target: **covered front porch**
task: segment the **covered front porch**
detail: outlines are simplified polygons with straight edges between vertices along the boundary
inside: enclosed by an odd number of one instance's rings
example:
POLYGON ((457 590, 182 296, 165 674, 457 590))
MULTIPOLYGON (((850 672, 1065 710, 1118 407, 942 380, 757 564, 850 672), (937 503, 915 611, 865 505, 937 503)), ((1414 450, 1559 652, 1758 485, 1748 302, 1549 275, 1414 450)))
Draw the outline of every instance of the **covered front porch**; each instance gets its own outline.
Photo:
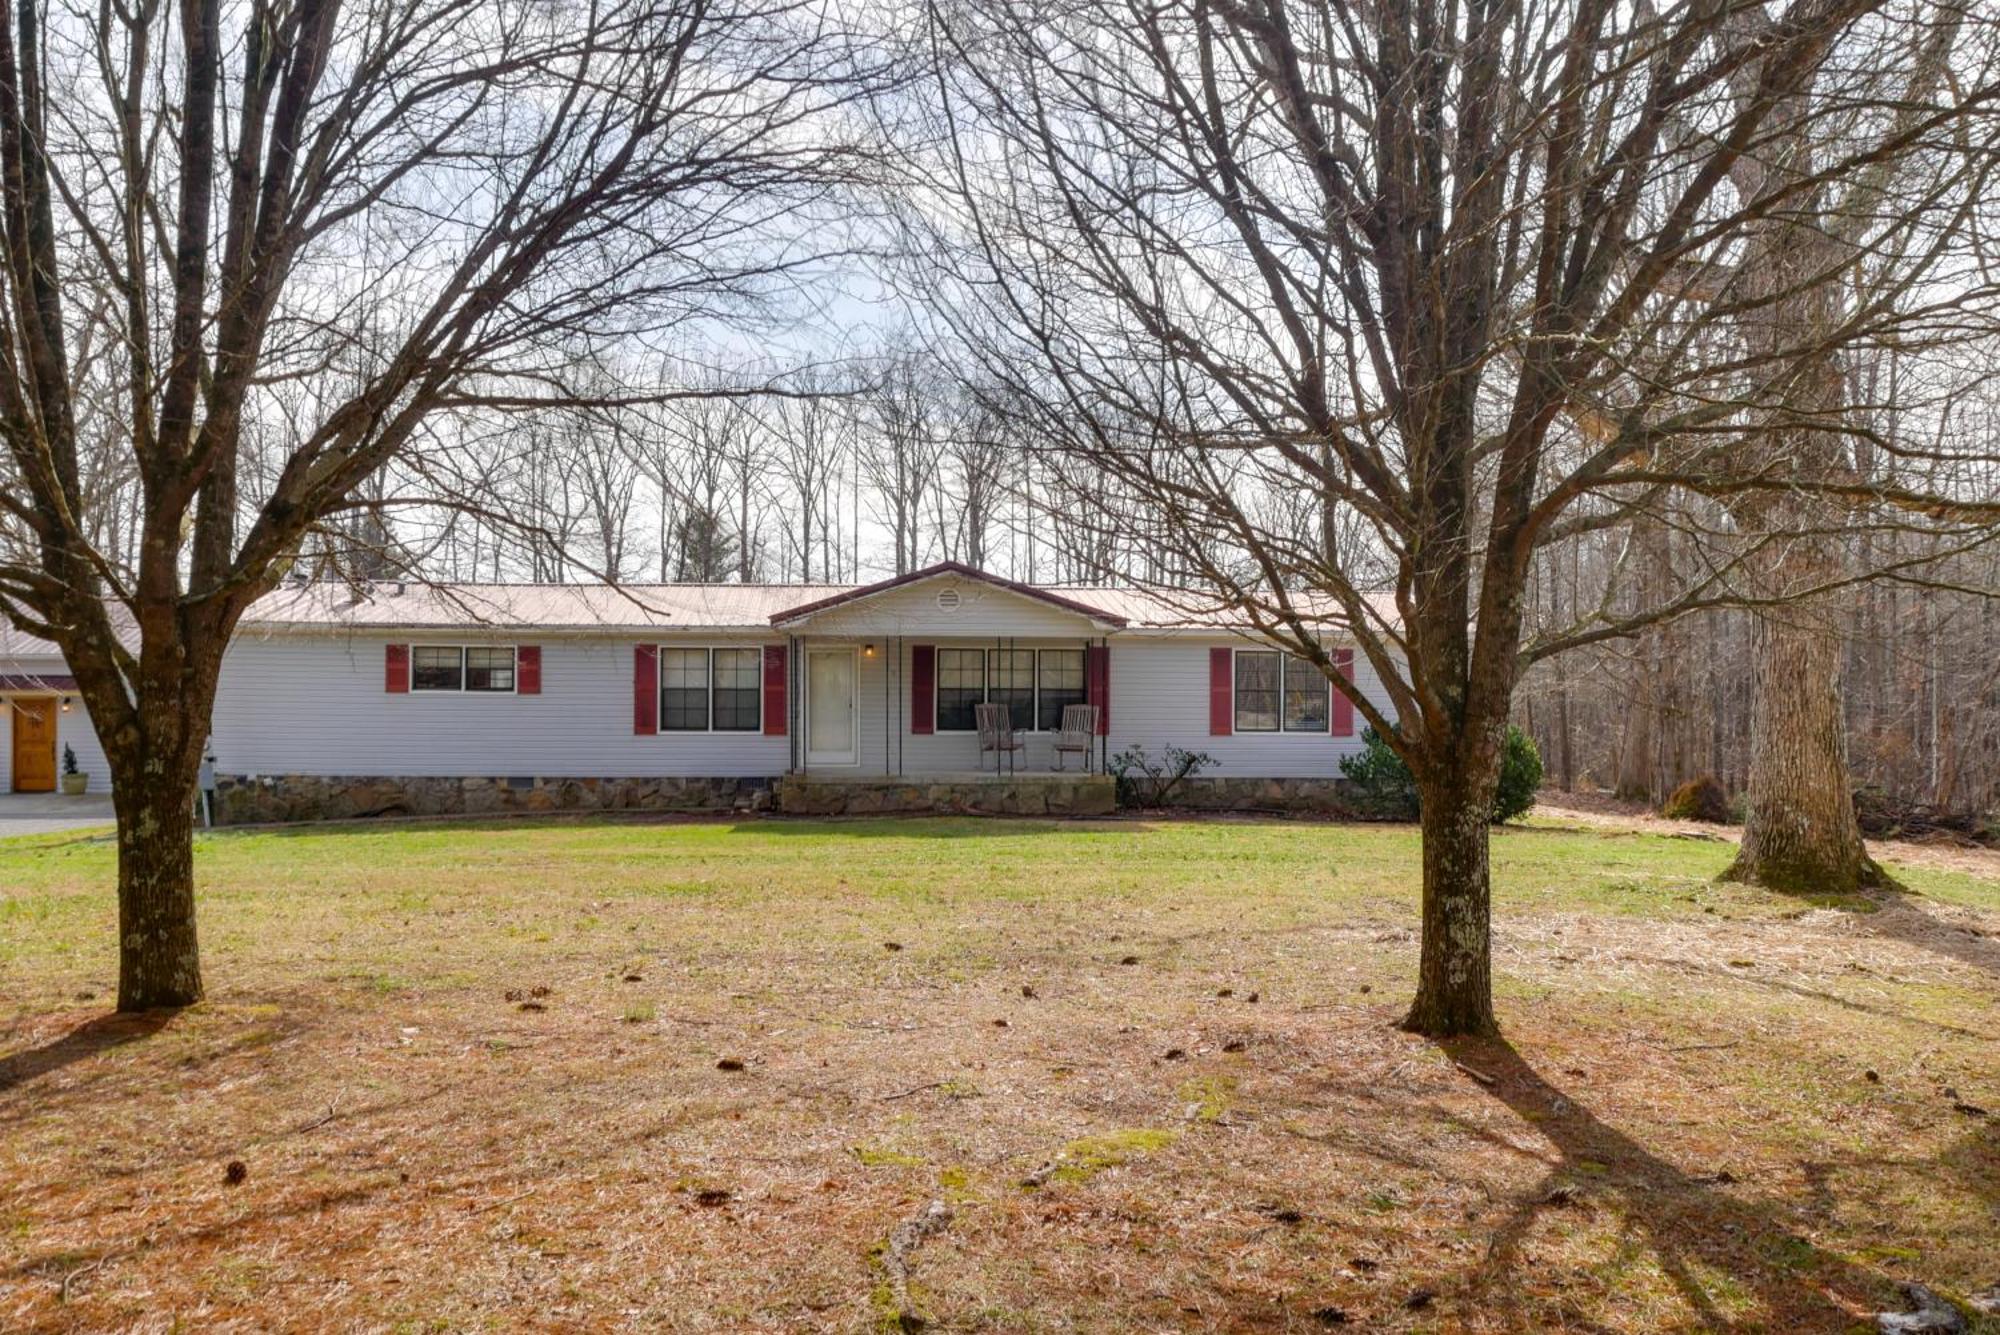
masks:
POLYGON ((789 776, 837 788, 810 800, 815 811, 862 802, 893 811, 907 781, 944 790, 927 801, 928 808, 980 810, 1001 802, 1010 813, 1075 802, 1068 780, 1107 774, 1109 632, 1115 619, 1057 598, 953 571, 904 579, 803 607, 773 619, 787 633, 789 776), (1007 720, 1011 748, 995 747, 974 718, 981 705, 1007 720), (1082 704, 1095 709, 1096 727, 1081 736, 1061 730, 1065 709, 1082 704), (856 786, 877 785, 885 795, 856 796, 856 786))

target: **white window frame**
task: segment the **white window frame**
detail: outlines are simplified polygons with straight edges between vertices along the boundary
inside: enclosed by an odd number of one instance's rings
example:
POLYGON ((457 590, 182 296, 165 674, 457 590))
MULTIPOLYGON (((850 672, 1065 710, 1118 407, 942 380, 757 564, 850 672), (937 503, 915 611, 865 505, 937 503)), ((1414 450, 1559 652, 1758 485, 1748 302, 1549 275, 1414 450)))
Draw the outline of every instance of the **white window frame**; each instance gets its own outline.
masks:
POLYGON ((763 644, 719 643, 686 644, 673 643, 655 645, 656 682, 657 736, 704 736, 749 737, 763 735, 766 706, 764 684, 763 644), (715 726, 715 653, 719 651, 749 652, 755 655, 757 718, 754 727, 720 729, 715 726), (670 651, 679 652, 700 651, 704 656, 703 682, 706 695, 705 724, 703 728, 668 728, 666 720, 666 683, 665 654, 670 651))
MULTIPOLYGON (((1053 735, 1060 728, 1045 730, 1039 727, 1041 675, 1041 655, 1049 651, 1082 655, 1084 702, 1088 702, 1089 690, 1088 645, 971 646, 942 644, 933 646, 936 652, 968 652, 981 654, 981 683, 979 703, 993 703, 992 653, 1032 653, 1030 716, 1034 726, 1014 729, 1018 735, 1053 735)), ((947 728, 942 725, 941 693, 943 688, 941 672, 934 663, 932 713, 936 735, 968 736, 976 733, 977 728, 947 728)))
POLYGON ((1265 647, 1244 646, 1234 648, 1231 667, 1231 717, 1232 733, 1261 737, 1328 737, 1332 735, 1332 685, 1310 660, 1283 650, 1265 647), (1277 687, 1276 727, 1269 729, 1244 727, 1240 722, 1240 710, 1237 703, 1240 679, 1240 658, 1246 654, 1276 654, 1279 659, 1279 673, 1277 687), (1327 692, 1326 726, 1316 730, 1286 727, 1285 670, 1287 662, 1296 662, 1311 668, 1327 692))
POLYGON ((502 644, 455 642, 412 642, 409 646, 409 693, 445 697, 461 696, 494 697, 519 694, 520 672, 520 646, 516 644, 502 644), (504 649, 511 655, 511 685, 507 690, 475 689, 470 687, 466 652, 470 649, 504 649), (421 650, 451 650, 457 653, 459 661, 459 682, 456 688, 417 685, 417 651, 421 650))

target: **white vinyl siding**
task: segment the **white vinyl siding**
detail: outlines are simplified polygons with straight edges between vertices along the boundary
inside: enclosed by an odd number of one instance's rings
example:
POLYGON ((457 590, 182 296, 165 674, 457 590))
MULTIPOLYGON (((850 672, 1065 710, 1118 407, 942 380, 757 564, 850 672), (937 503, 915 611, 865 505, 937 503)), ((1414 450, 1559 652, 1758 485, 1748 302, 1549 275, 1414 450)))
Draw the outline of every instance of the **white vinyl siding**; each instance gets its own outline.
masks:
MULTIPOLYGON (((327 635, 241 636, 226 655, 212 730, 218 773, 234 775, 557 777, 750 777, 782 775, 788 765, 788 738, 742 731, 636 735, 633 730, 634 640, 611 637, 570 639, 537 634, 542 659, 540 695, 464 692, 440 709, 438 697, 384 691, 385 646, 399 637, 327 635)), ((757 649, 776 636, 724 640, 705 635, 700 646, 757 649)))
MULTIPOLYGON (((1134 745, 1144 745, 1156 758, 1169 744, 1208 754, 1216 763, 1202 772, 1210 777, 1338 778, 1340 757, 1361 751, 1360 732, 1365 723, 1357 712, 1354 735, 1337 737, 1324 732, 1235 732, 1227 736, 1209 735, 1208 697, 1211 648, 1246 649, 1244 641, 1227 637, 1133 636, 1112 639, 1110 647, 1110 751, 1113 755, 1134 745)), ((1390 709, 1371 665, 1357 651, 1354 670, 1356 686, 1382 709, 1390 709)))

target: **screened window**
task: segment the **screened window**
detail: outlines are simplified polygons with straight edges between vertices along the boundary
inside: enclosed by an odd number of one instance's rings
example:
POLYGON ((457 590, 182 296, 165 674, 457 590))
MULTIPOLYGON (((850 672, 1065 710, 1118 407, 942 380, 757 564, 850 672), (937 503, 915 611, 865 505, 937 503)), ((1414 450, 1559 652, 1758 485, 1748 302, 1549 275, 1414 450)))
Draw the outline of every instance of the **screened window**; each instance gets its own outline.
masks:
POLYGON ((988 700, 1008 706, 1010 724, 1016 731, 1027 731, 1035 726, 1036 654, 1034 650, 995 650, 990 653, 990 680, 988 700))
POLYGON ((985 698, 985 650, 940 648, 936 652, 937 700, 935 727, 939 731, 973 731, 976 725, 974 706, 985 698))
POLYGON ((1284 730, 1290 732, 1327 732, 1329 727, 1329 683, 1324 674, 1310 662, 1287 654, 1284 660, 1284 730))
POLYGON ((469 691, 488 692, 512 692, 515 688, 515 652, 513 648, 469 647, 465 649, 465 689, 469 691))
POLYGON ((1044 649, 1039 651, 1039 701, 1037 709, 1037 725, 1040 730, 1053 732, 1060 728, 1063 711, 1068 705, 1086 703, 1084 651, 1080 649, 1044 649))
POLYGON ((1239 732, 1278 731, 1280 723, 1281 655, 1275 651, 1241 651, 1236 655, 1234 681, 1235 703, 1235 730, 1239 732))
POLYGON ((706 731, 709 727, 709 653, 708 649, 662 648, 659 652, 659 667, 661 687, 661 731, 706 731))
POLYGON ((722 648, 713 651, 713 726, 716 731, 757 731, 761 726, 761 650, 754 648, 722 648))
POLYGON ((417 691, 460 691, 464 681, 462 651, 458 646, 420 646, 412 648, 411 688, 417 691))

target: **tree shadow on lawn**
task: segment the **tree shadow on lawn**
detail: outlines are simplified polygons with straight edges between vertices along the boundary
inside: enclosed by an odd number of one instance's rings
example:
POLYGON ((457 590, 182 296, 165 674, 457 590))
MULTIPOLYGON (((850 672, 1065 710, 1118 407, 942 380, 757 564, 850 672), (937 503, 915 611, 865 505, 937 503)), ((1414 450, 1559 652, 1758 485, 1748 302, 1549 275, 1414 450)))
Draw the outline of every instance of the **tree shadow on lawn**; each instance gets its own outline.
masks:
MULTIPOLYGON (((1496 1298, 1513 1328, 1529 1328, 1536 1317, 1521 1310, 1519 1286, 1524 1246, 1542 1212, 1579 1200, 1586 1209, 1599 1205, 1617 1210, 1627 1241, 1643 1244, 1694 1315, 1693 1325, 1710 1330, 1739 1329, 1745 1318, 1723 1310, 1700 1271, 1717 1273, 1763 1309, 1746 1318, 1788 1331, 1850 1329, 1857 1310, 1873 1311, 1893 1301, 1884 1278, 1812 1243, 1770 1209, 1717 1189, 1719 1181, 1690 1176, 1592 1113, 1574 1095, 1550 1083, 1508 1042, 1497 1039, 1442 1044, 1447 1054, 1491 1080, 1482 1087, 1542 1135, 1559 1156, 1539 1182, 1512 1202, 1483 1259, 1470 1276, 1471 1296, 1496 1298), (1599 1192, 1615 1194, 1615 1202, 1602 1201, 1599 1192)), ((1482 1128, 1466 1126, 1468 1133, 1487 1135, 1482 1128)))
POLYGON ((94 1016, 40 1045, 0 1057, 0 1130, 30 1121, 68 1115, 69 1110, 99 1108, 106 1099, 128 1097, 132 1092, 120 1083, 159 1078, 157 1067, 147 1076, 144 1056, 133 1062, 101 1062, 58 1084, 46 1083, 46 1077, 144 1040, 158 1039, 172 1031, 186 1045, 169 1051, 176 1072, 195 1072, 229 1058, 259 1051, 309 1028, 308 1008, 285 1005, 277 1016, 231 1017, 226 1010, 211 1007, 94 1016), (197 1015, 208 1022, 196 1025, 197 1015))
POLYGON ((2000 939, 1981 935, 1977 931, 1942 920, 1920 907, 1913 896, 1904 893, 1882 895, 1874 898, 1875 910, 1858 919, 1868 934, 1888 938, 1983 970, 2000 978, 2000 939))
POLYGON ((91 1018, 39 1046, 0 1057, 0 1095, 9 1094, 20 1087, 71 1064, 161 1032, 182 1012, 175 1010, 161 1010, 130 1014, 116 1012, 91 1018))

